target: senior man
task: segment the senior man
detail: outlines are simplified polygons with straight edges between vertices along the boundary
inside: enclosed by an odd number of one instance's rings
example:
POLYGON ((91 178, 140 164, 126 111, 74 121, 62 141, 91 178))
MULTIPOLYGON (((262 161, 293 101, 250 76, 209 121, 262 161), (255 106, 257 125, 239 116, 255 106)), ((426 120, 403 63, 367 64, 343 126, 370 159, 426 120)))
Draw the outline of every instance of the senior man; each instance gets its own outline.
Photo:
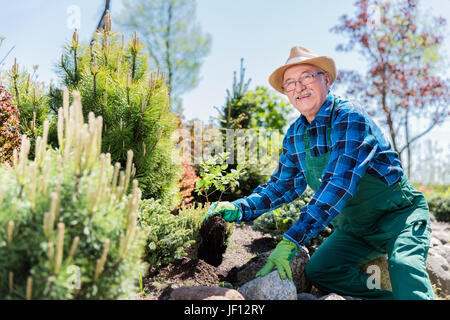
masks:
POLYGON ((330 92, 330 88, 336 78, 337 73, 334 61, 329 57, 319 55, 297 45, 292 48, 287 62, 273 72, 269 79, 270 84, 278 91, 286 95, 291 103, 301 114, 289 128, 284 138, 282 151, 278 166, 267 183, 257 187, 251 195, 232 202, 221 202, 214 204, 208 214, 219 214, 229 222, 251 221, 264 213, 275 209, 298 198, 304 191, 307 185, 315 191, 313 198, 301 211, 298 220, 284 235, 281 241, 269 257, 267 263, 257 276, 267 275, 276 266, 281 278, 293 279, 289 263, 296 251, 314 237, 331 222, 335 226, 335 230, 312 255, 305 268, 306 276, 316 287, 323 291, 364 298, 389 299, 434 299, 433 292, 426 269, 426 259, 430 241, 429 209, 425 197, 408 182, 398 157, 380 130, 361 107, 330 92), (375 258, 387 254, 392 291, 382 290, 368 285, 368 276, 360 271, 360 267, 375 258))

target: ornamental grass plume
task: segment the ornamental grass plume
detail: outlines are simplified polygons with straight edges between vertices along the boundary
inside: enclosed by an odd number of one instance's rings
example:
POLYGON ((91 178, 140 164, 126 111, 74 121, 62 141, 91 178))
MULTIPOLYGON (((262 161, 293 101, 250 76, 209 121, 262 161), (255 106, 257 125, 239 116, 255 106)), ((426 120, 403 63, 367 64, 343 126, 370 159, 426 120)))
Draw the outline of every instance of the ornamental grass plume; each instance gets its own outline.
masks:
POLYGON ((14 166, 4 165, 0 167, 0 250, 0 299, 116 299, 130 297, 135 291, 138 276, 143 274, 146 266, 142 261, 145 240, 136 224, 138 205, 142 195, 136 180, 132 183, 131 193, 127 193, 127 185, 133 176, 132 152, 128 153, 128 160, 125 172, 120 170, 120 164, 112 165, 110 155, 101 153, 102 118, 89 113, 88 122, 84 124, 80 93, 73 92, 73 103, 69 107, 69 94, 66 88, 63 95, 63 107, 58 110, 58 137, 60 148, 56 150, 47 147, 48 122, 44 124, 43 136, 36 139, 34 159, 29 160, 30 140, 23 135, 20 152, 14 152, 14 166))

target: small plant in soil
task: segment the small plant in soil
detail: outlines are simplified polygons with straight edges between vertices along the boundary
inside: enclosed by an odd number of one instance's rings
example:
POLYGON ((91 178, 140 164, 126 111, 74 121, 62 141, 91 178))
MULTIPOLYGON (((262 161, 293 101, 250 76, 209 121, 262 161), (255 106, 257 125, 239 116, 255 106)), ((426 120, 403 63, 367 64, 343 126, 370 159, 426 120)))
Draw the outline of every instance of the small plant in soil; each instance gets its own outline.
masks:
POLYGON ((229 153, 224 153, 213 157, 205 161, 202 160, 200 164, 201 170, 200 177, 196 182, 195 189, 198 194, 204 196, 208 204, 209 202, 209 197, 217 192, 220 192, 219 201, 221 200, 223 193, 231 189, 232 190, 239 185, 239 179, 245 172, 243 164, 238 164, 236 169, 232 169, 230 173, 226 173, 227 166, 226 159, 229 153))

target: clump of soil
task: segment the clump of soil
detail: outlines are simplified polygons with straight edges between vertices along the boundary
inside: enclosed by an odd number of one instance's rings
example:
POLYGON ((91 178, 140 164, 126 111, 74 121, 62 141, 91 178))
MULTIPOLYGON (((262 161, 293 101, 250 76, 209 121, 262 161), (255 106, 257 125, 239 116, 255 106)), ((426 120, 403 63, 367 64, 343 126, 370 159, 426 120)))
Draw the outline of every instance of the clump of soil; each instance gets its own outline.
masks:
POLYGON ((208 219, 203 222, 199 232, 200 236, 200 241, 198 249, 197 254, 198 259, 202 259, 209 264, 215 267, 219 266, 222 262, 224 254, 226 250, 226 227, 226 221, 221 217, 217 215, 211 215, 208 219))

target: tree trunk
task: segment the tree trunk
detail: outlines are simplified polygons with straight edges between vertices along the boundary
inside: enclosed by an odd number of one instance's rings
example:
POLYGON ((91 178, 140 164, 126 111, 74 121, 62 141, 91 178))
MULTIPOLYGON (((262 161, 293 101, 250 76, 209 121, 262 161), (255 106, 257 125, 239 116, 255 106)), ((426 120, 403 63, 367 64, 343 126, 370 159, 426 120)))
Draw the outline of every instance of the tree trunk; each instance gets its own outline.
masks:
POLYGON ((171 56, 171 51, 170 53, 171 47, 170 39, 171 33, 171 27, 173 12, 173 2, 170 2, 167 12, 168 16, 167 25, 167 31, 165 39, 166 49, 166 55, 167 73, 168 71, 167 79, 169 98, 169 105, 172 106, 172 76, 173 76, 171 56))
MULTIPOLYGON (((95 36, 95 32, 100 29, 104 26, 104 18, 106 14, 106 12, 110 10, 110 8, 111 0, 105 0, 105 7, 99 22, 94 33, 95 36)), ((92 44, 94 40, 94 35, 91 40, 91 44, 92 44)))
POLYGON ((386 103, 386 92, 383 88, 382 97, 382 109, 385 111, 386 115, 386 122, 389 128, 389 130, 394 150, 400 155, 400 153, 398 150, 396 140, 396 136, 391 116, 391 111, 388 107, 386 103))
POLYGON ((407 175, 409 179, 411 172, 411 147, 410 143, 409 126, 409 109, 406 109, 405 118, 405 135, 407 150, 407 162, 408 160, 407 169, 407 175))

